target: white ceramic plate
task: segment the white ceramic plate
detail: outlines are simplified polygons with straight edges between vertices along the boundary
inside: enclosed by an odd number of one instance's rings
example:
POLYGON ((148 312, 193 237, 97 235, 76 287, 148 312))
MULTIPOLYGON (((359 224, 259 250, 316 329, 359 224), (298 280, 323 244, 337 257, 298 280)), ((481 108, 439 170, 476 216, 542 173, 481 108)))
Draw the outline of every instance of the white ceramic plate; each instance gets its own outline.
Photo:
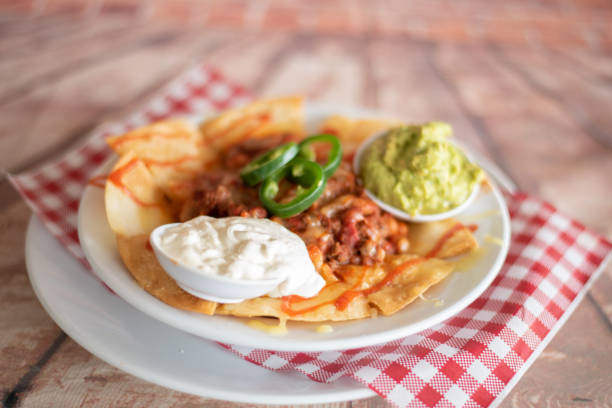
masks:
MULTIPOLYGON (((509 246, 510 234, 509 217, 504 199, 496 187, 488 191, 482 191, 466 211, 459 218, 473 224, 471 217, 480 214, 490 214, 476 222, 479 227, 475 235, 484 250, 482 256, 470 267, 469 271, 454 273, 448 278, 428 291, 427 296, 444 300, 442 306, 436 306, 434 302, 419 300, 392 316, 353 321, 333 323, 333 332, 322 334, 315 331, 319 323, 289 322, 289 334, 282 336, 274 336, 250 327, 246 323, 248 319, 225 316, 208 316, 177 309, 169 306, 145 292, 132 278, 120 259, 113 234, 106 220, 104 208, 103 189, 89 186, 85 191, 79 207, 79 238, 87 257, 98 276, 122 298, 139 310, 171 326, 202 337, 226 343, 275 350, 318 351, 357 348, 389 341, 418 332, 437 324, 459 312, 479 296, 493 280, 502 266, 509 246), (501 246, 484 239, 486 235, 497 238, 503 242, 501 246)), ((319 105, 306 105, 305 115, 309 131, 315 132, 322 121, 331 114, 341 113, 357 117, 373 116, 371 112, 319 105)), ((110 162, 102 173, 109 171, 110 162)))
POLYGON ((329 384, 317 383, 296 372, 275 372, 259 367, 236 356, 210 341, 173 328, 160 322, 133 308, 119 297, 109 292, 77 261, 50 234, 37 218, 33 217, 28 228, 26 243, 26 261, 30 281, 42 305, 59 326, 73 339, 90 352, 113 366, 150 382, 180 391, 212 398, 248 403, 276 404, 324 403, 372 397, 375 393, 350 379, 344 378, 329 384))

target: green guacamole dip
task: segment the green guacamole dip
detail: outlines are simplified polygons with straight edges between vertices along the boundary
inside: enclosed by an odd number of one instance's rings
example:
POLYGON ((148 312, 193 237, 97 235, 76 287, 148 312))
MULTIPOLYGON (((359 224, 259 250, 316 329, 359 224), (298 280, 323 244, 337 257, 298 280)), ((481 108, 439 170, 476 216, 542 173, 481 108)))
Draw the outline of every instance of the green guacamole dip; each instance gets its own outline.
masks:
POLYGON ((461 204, 469 197, 475 186, 483 178, 483 172, 478 166, 470 162, 460 150, 447 141, 452 132, 451 126, 445 123, 432 122, 424 125, 413 125, 394 128, 372 143, 363 154, 360 166, 360 174, 367 189, 383 201, 412 215, 423 214, 434 214, 447 211, 461 204))

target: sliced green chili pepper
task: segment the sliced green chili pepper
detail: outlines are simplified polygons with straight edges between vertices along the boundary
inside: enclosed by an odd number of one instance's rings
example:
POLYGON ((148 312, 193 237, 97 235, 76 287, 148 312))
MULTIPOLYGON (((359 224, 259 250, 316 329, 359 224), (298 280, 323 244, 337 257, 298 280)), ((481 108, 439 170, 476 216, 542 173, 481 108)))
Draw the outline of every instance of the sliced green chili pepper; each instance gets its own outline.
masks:
POLYGON ((326 164, 322 166, 325 174, 326 178, 330 178, 336 170, 340 164, 342 159, 342 150, 340 142, 336 136, 329 134, 322 134, 305 138, 299 145, 299 155, 304 158, 313 161, 316 159, 315 154, 311 148, 311 144, 319 142, 329 143, 331 146, 326 164))
POLYGON ((253 186, 262 181, 267 177, 283 167, 297 155, 299 151, 298 145, 294 142, 289 142, 265 153, 247 164, 241 171, 241 176, 244 182, 249 186, 253 186))
POLYGON ((326 184, 326 180, 323 169, 318 163, 299 157, 295 157, 288 165, 264 180, 259 189, 259 197, 264 207, 274 215, 284 218, 290 217, 299 213, 311 206, 322 193, 326 184), (279 183, 285 178, 290 176, 298 185, 298 189, 295 198, 289 202, 285 203, 280 203, 274 200, 279 191, 279 183))

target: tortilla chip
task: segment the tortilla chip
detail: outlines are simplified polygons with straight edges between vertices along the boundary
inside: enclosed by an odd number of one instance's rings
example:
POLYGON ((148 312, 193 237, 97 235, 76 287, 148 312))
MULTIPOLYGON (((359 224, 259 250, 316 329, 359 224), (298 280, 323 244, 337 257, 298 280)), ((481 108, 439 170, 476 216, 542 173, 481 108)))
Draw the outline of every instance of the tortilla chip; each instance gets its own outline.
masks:
POLYGON ((320 127, 322 133, 330 133, 336 135, 340 140, 345 154, 351 154, 355 152, 363 141, 375 134, 401 124, 400 121, 390 119, 386 120, 380 119, 353 119, 339 115, 335 115, 328 118, 320 127))
POLYGON ((166 120, 153 123, 117 136, 111 136, 106 139, 107 144, 120 156, 132 152, 138 157, 142 159, 163 160, 170 160, 193 154, 193 150, 196 149, 201 142, 201 136, 194 125, 184 120, 166 120))
MULTIPOLYGON (((383 315, 390 315, 395 313, 413 301, 432 286, 446 278, 452 271, 454 267, 451 263, 435 258, 430 258, 406 268, 384 287, 368 296, 368 301, 380 309, 383 315)), ((404 257, 405 262, 410 262, 410 259, 419 259, 414 255, 413 257, 404 257)), ((386 267, 392 269, 398 267, 390 263, 386 267)))
POLYGON ((217 151, 222 150, 247 139, 258 139, 275 135, 291 135, 290 139, 298 140, 302 139, 304 135, 302 111, 302 99, 298 97, 288 97, 284 98, 259 100, 244 107, 226 111, 218 116, 206 121, 200 125, 200 130, 207 145, 217 151))
POLYGON ((218 305, 217 313, 245 317, 266 316, 299 321, 340 321, 364 318, 377 315, 379 310, 385 315, 390 315, 398 311, 413 301, 432 286, 446 278, 453 271, 453 264, 436 258, 424 259, 415 255, 400 255, 390 257, 384 265, 366 266, 348 266, 340 268, 338 273, 344 281, 329 284, 314 297, 290 303, 290 309, 296 312, 304 312, 295 314, 283 312, 281 299, 262 297, 235 304, 218 305), (395 268, 414 261, 415 265, 409 265, 390 281, 372 293, 368 293, 367 289, 378 286, 395 268), (336 306, 341 296, 347 296, 346 308, 336 306))
POLYGON ((293 315, 284 313, 281 306, 283 299, 264 297, 246 300, 240 303, 219 305, 217 313, 244 317, 265 316, 301 321, 342 321, 368 317, 377 313, 368 303, 364 296, 359 296, 353 299, 344 310, 338 310, 334 303, 338 297, 351 288, 351 285, 341 282, 336 282, 325 287, 314 297, 291 303, 291 310, 298 311, 309 310, 305 312, 293 315))
POLYGON ((369 266, 363 265, 345 265, 338 268, 335 272, 336 275, 340 277, 342 281, 351 285, 354 290, 360 290, 368 288, 372 286, 377 282, 383 279, 387 272, 384 264, 380 264, 378 265, 373 265, 369 266))
POLYGON ((455 219, 447 219, 441 221, 411 224, 409 230, 410 252, 422 256, 428 256, 431 252, 435 250, 435 257, 444 259, 469 252, 478 248, 478 244, 472 233, 467 227, 456 229, 459 222, 455 219), (442 240, 444 240, 443 245, 438 248, 433 248, 442 240), (446 239, 444 237, 454 229, 451 236, 446 239))
POLYGON ((152 175, 142 161, 135 157, 131 152, 120 158, 109 175, 105 187, 105 203, 107 219, 111 228, 116 234, 126 235, 149 234, 155 227, 174 221, 173 212, 168 201, 156 183, 152 175))
POLYGON ((186 310, 210 315, 214 314, 217 303, 204 300, 191 295, 178 286, 176 282, 165 271, 158 262, 153 251, 148 245, 148 235, 135 235, 131 236, 117 235, 117 246, 121 257, 130 272, 139 285, 150 294, 167 304, 174 307, 186 310))
POLYGON ((204 144, 202 136, 196 127, 190 123, 182 120, 169 120, 154 123, 121 135, 107 138, 107 142, 111 148, 121 156, 130 152, 147 166, 156 182, 165 193, 175 200, 182 200, 187 198, 191 191, 186 181, 192 179, 194 175, 204 170, 208 164, 214 161, 217 155, 216 151, 204 144))

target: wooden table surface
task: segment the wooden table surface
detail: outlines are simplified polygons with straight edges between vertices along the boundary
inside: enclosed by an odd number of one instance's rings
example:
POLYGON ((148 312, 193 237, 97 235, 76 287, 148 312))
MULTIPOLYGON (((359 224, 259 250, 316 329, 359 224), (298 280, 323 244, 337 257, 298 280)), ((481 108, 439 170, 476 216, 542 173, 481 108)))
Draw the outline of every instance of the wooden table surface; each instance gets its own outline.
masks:
MULTIPOLYGON (((277 2, 261 1, 203 1, 36 0, 28 1, 0 1, 0 167, 15 173, 60 155, 99 124, 129 112, 165 82, 195 62, 204 60, 260 96, 301 93, 312 100, 377 108, 412 121, 441 120, 451 122, 459 136, 493 159, 524 191, 545 198, 592 229, 612 238, 612 4, 606 0, 510 1, 386 1, 369 10, 372 3, 344 1, 277 2)), ((4 407, 51 407, 96 406, 156 407, 231 406, 235 404, 187 395, 144 382, 102 362, 66 336, 42 309, 28 282, 24 260, 24 239, 30 211, 4 178, 0 182, 0 382, 4 407)), ((612 406, 612 269, 610 265, 565 325, 501 405, 572 407, 612 406)), ((385 406, 379 397, 329 405, 340 407, 385 406)))

